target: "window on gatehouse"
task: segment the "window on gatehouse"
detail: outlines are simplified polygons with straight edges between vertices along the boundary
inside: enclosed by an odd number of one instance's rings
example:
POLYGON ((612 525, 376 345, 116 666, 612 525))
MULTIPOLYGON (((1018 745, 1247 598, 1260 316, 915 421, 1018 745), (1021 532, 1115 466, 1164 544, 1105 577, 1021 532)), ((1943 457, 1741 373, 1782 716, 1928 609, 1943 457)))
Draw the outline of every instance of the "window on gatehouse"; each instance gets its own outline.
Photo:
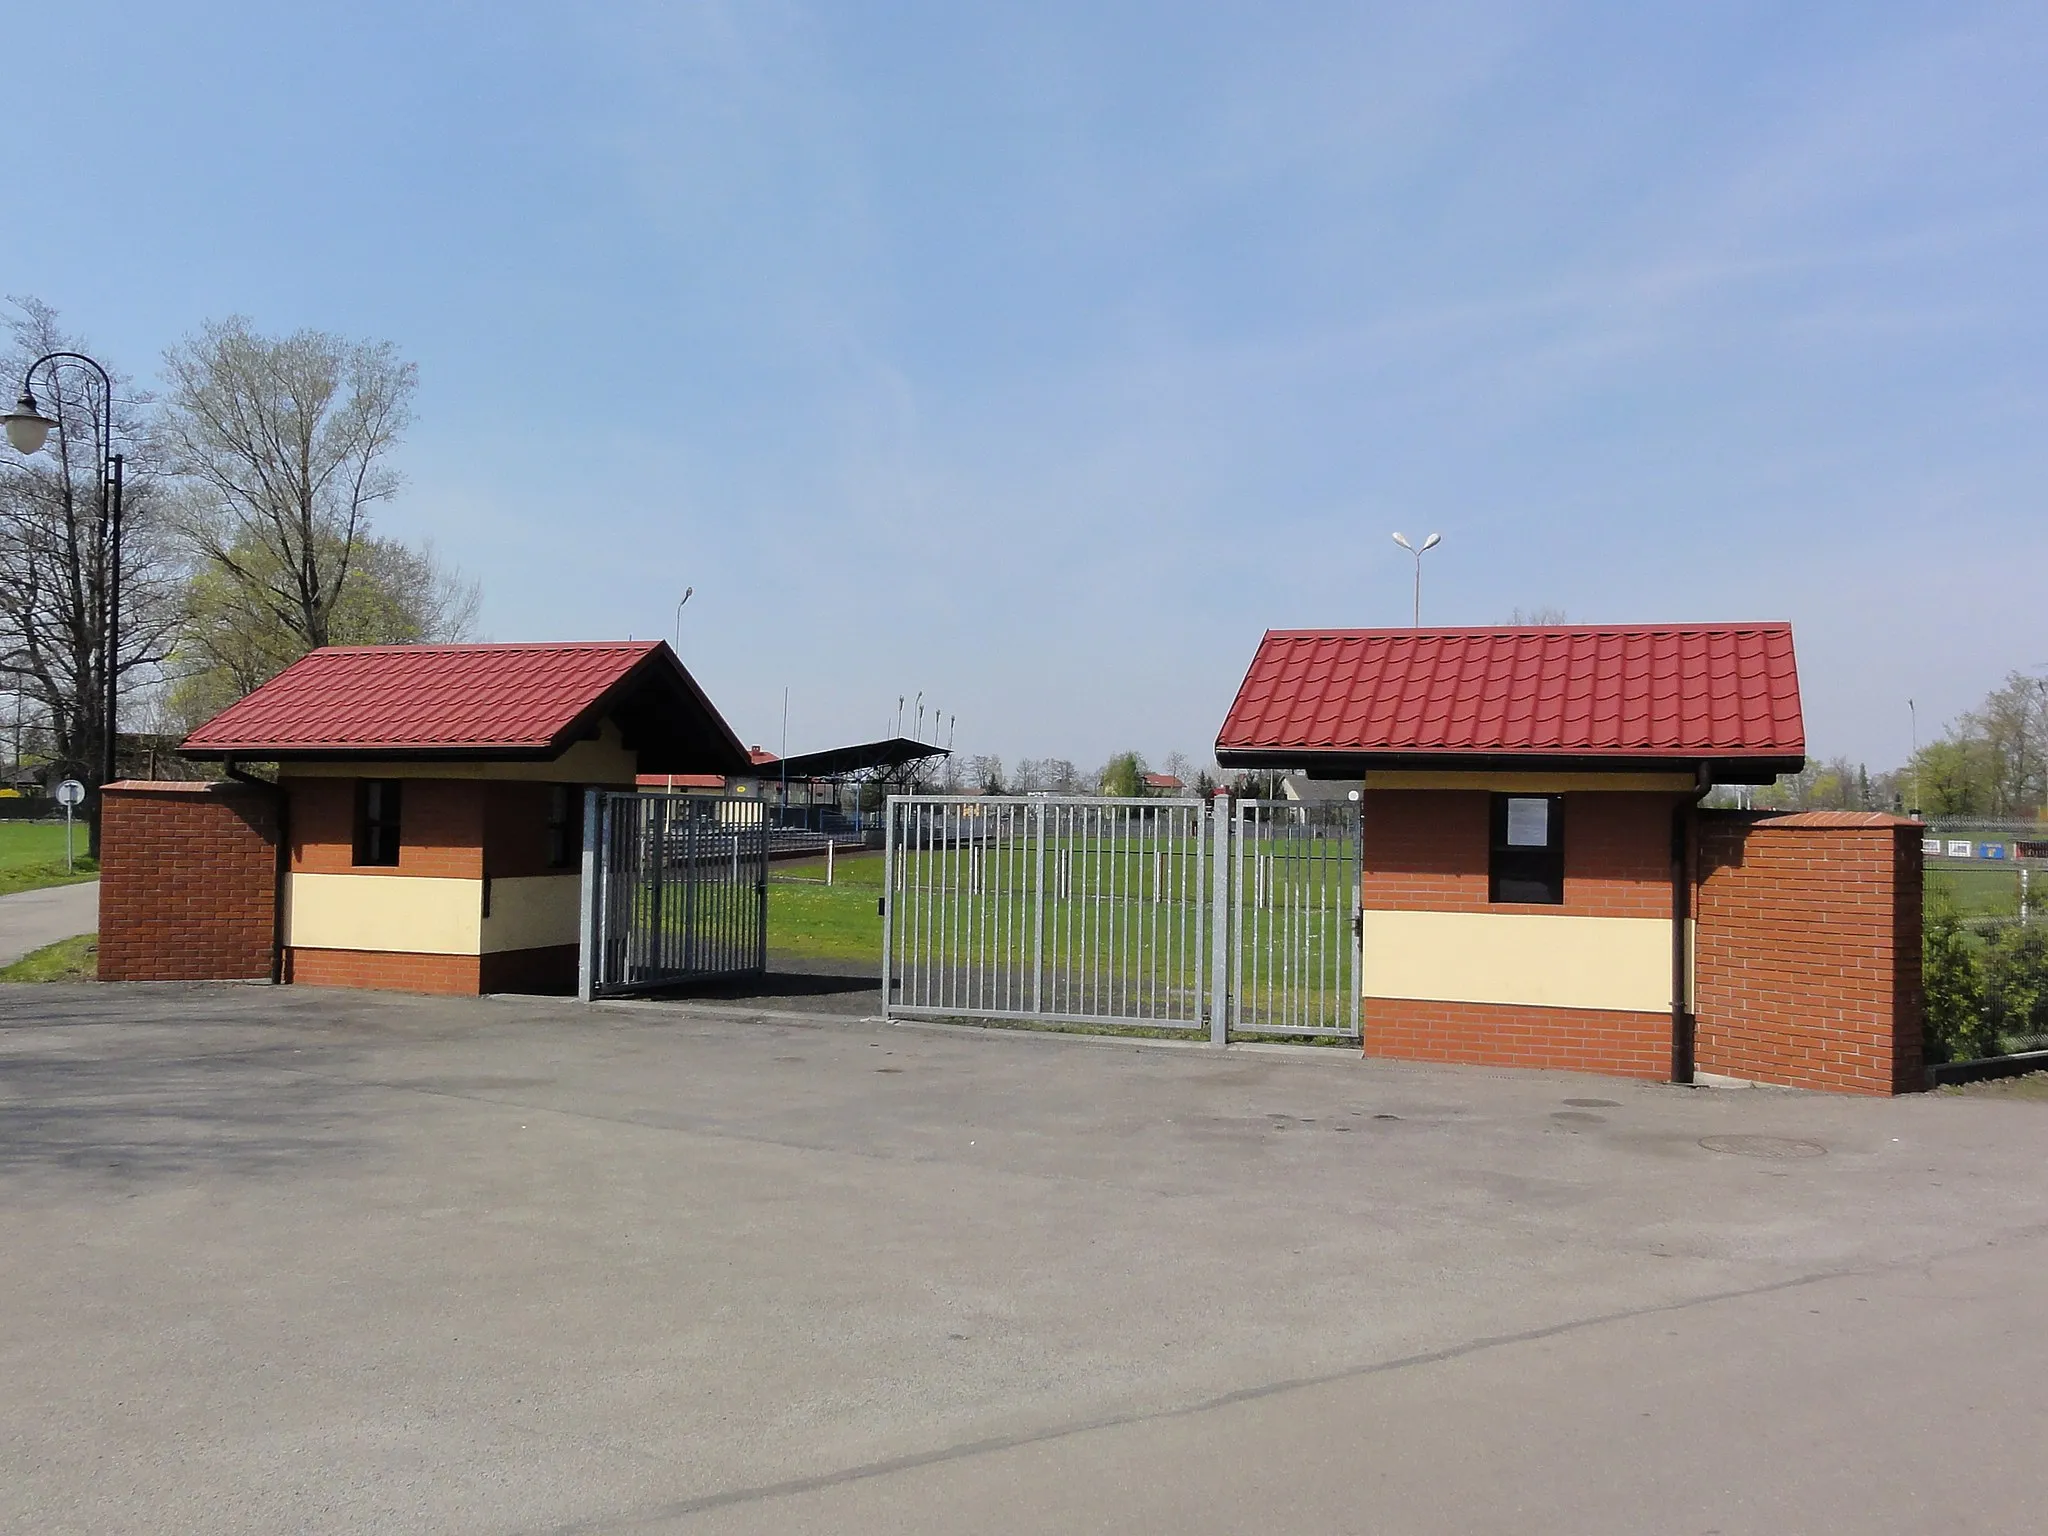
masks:
POLYGON ((357 782, 353 863, 358 866, 396 867, 399 863, 401 786, 397 780, 362 780, 357 782))
POLYGON ((1489 865, 1489 900, 1496 903, 1562 904, 1564 898, 1563 819, 1564 798, 1559 795, 1529 795, 1497 794, 1492 797, 1491 842, 1489 865))

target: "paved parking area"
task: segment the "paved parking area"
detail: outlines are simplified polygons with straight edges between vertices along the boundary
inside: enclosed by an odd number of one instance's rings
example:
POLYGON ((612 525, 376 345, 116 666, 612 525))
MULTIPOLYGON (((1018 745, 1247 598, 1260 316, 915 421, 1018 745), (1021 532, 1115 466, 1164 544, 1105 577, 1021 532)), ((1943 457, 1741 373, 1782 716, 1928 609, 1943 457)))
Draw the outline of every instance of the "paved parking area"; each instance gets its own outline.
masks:
POLYGON ((1915 1532, 2031 1530, 2047 1502, 2048 1106, 1942 1095, 1888 1103, 1365 1063, 1345 1055, 1163 1048, 888 1027, 850 1015, 766 1015, 739 1007, 440 1001, 260 988, 0 988, 0 1529, 62 1531, 1316 1532, 1915 1532))

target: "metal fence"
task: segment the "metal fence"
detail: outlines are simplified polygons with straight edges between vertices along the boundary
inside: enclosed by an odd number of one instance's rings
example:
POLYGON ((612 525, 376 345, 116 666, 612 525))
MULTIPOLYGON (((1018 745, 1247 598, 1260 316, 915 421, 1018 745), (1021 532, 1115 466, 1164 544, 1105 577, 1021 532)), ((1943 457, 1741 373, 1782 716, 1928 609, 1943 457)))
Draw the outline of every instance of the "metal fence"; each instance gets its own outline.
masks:
POLYGON ((1361 1012, 1359 897, 1361 874, 1360 810, 1356 803, 1238 800, 1235 810, 1231 921, 1230 1029, 1241 1034, 1359 1035, 1361 1012))
POLYGON ((890 1016, 1011 1019, 1208 1033, 1218 1043, 1234 1035, 1359 1035, 1360 1019, 1358 948, 1359 806, 1354 802, 1241 801, 1209 808, 1201 800, 1046 797, 895 796, 888 803, 884 877, 884 1012, 890 1016))
POLYGON ((586 792, 581 994, 586 997, 616 995, 715 977, 762 972, 765 968, 768 831, 752 798, 617 792, 586 792))
POLYGON ((885 849, 884 946, 885 1012, 892 1015, 1028 1019, 1083 1024, 1135 1024, 1186 1031, 1204 1028, 1210 928, 1209 823, 1200 800, 896 796, 889 800, 885 849))

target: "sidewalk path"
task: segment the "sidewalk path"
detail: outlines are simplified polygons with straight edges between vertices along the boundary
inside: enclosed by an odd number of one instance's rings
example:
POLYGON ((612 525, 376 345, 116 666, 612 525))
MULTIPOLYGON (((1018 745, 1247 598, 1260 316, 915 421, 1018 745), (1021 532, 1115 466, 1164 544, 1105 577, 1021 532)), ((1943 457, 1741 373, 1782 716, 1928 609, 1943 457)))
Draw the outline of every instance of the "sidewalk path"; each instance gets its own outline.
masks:
POLYGON ((0 896, 0 966, 10 964, 34 950, 66 938, 95 931, 98 923, 99 881, 39 889, 0 896))

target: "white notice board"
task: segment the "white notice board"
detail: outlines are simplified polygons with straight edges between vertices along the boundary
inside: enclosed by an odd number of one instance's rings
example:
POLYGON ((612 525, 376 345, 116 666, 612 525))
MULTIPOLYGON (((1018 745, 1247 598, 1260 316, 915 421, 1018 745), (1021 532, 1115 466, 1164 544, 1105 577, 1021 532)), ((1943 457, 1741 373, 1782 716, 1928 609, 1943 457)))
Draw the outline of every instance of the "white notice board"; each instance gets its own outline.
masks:
POLYGON ((1549 800, 1538 797, 1509 797, 1507 809, 1507 844, 1511 847, 1546 847, 1549 841, 1548 830, 1549 800))

